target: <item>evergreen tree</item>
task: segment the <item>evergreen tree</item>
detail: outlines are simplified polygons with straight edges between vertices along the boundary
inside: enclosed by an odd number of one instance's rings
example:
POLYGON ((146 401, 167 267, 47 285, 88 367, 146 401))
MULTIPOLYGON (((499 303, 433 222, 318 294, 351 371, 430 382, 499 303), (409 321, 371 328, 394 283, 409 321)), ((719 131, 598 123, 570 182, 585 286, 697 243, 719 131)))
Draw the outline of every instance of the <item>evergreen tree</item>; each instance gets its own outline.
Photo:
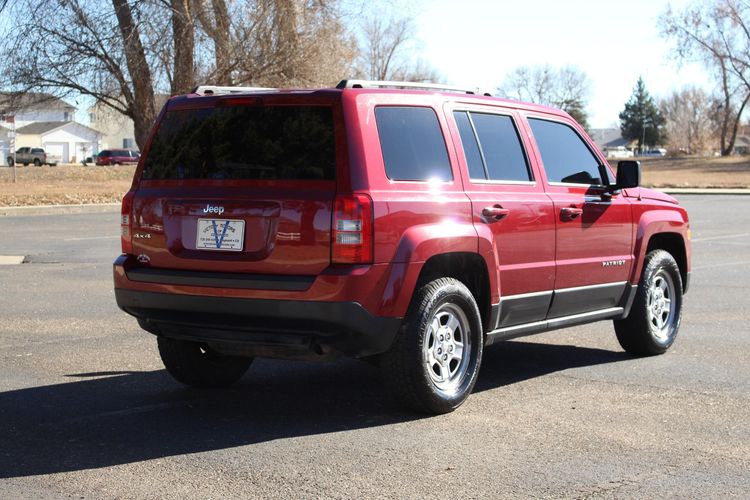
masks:
POLYGON ((588 131, 590 126, 588 120, 588 114, 585 109, 585 103, 580 99, 571 99, 566 101, 555 103, 559 107, 566 112, 586 130, 588 131))
POLYGON ((624 109, 619 115, 621 132, 625 139, 638 141, 638 149, 642 152, 645 145, 653 146, 664 143, 666 136, 663 128, 666 121, 646 89, 642 78, 639 78, 632 94, 624 109))

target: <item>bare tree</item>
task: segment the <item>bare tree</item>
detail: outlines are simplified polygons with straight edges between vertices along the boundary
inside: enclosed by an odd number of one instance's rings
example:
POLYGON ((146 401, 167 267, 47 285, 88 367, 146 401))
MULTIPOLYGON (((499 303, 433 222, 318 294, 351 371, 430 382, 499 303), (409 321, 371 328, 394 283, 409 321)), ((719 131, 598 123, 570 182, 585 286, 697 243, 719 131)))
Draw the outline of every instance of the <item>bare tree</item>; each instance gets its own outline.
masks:
POLYGON ((689 154, 703 153, 709 151, 716 136, 714 117, 714 100, 703 90, 696 87, 689 87, 676 91, 659 103, 660 110, 666 119, 667 146, 672 150, 685 152, 689 154))
POLYGON ((551 106, 558 107, 572 115, 584 128, 588 128, 588 117, 585 109, 590 93, 590 85, 588 77, 582 70, 572 66, 565 66, 558 68, 548 65, 521 66, 510 72, 498 89, 499 94, 508 98, 551 106))
POLYGON ((213 44, 214 60, 214 67, 213 82, 218 85, 232 85, 232 74, 231 60, 232 50, 230 34, 230 21, 229 10, 225 0, 205 0, 196 1, 196 14, 203 29, 211 40, 213 44))
MULTIPOLYGON (((126 107, 123 113, 133 119, 136 139, 141 148, 145 144, 146 136, 155 116, 154 93, 151 72, 142 43, 138 27, 134 20, 130 7, 126 0, 112 0, 124 46, 124 56, 126 60, 129 75, 138 75, 129 82, 127 77, 121 69, 112 67, 113 61, 107 61, 106 66, 117 81, 118 85, 115 95, 121 95, 125 102, 126 107)), ((98 92, 94 89, 90 90, 71 80, 76 76, 68 75, 52 87, 67 88, 76 85, 77 90, 99 97, 105 104, 117 109, 112 94, 107 95, 98 92)), ((100 43, 88 55, 97 62, 108 58, 106 44, 100 43)), ((77 5, 76 10, 79 15, 80 27, 91 33, 96 31, 85 20, 82 7, 77 5)), ((41 86, 46 85, 42 74, 26 80, 41 86)), ((62 39, 61 48, 66 48, 65 40, 62 39)))
POLYGON ((373 16, 366 19, 362 25, 362 45, 358 62, 358 76, 367 79, 423 82, 428 81, 434 82, 440 80, 440 75, 434 68, 425 61, 414 56, 415 52, 415 37, 413 20, 408 17, 391 19, 373 16))
POLYGON ((174 57, 171 87, 171 95, 188 93, 194 87, 195 81, 194 62, 195 40, 195 24, 191 0, 170 0, 171 19, 173 38, 173 49, 174 57))
POLYGON ((138 19, 141 13, 126 0, 20 0, 6 7, 3 16, 15 21, 6 24, 6 31, 0 37, 0 49, 6 55, 1 62, 2 88, 21 94, 30 90, 46 91, 62 97, 81 94, 91 96, 112 109, 129 117, 134 121, 137 139, 141 144, 154 119, 153 76, 147 53, 142 42, 138 19))
POLYGON ((185 93, 198 83, 286 86, 333 84, 350 69, 357 52, 352 37, 347 31, 338 10, 338 0, 151 0, 18 0, 7 4, 0 21, 0 50, 5 56, 0 62, 0 87, 20 93, 31 90, 49 92, 61 97, 85 95, 134 121, 137 145, 143 147, 155 116, 155 93, 185 93))
POLYGON ((750 99, 750 10, 748 3, 735 0, 714 0, 708 3, 702 2, 694 4, 676 12, 669 8, 661 15, 659 22, 663 36, 673 42, 673 53, 678 60, 700 60, 714 75, 722 98, 714 110, 719 114, 721 155, 728 155, 732 153, 741 118, 750 99))

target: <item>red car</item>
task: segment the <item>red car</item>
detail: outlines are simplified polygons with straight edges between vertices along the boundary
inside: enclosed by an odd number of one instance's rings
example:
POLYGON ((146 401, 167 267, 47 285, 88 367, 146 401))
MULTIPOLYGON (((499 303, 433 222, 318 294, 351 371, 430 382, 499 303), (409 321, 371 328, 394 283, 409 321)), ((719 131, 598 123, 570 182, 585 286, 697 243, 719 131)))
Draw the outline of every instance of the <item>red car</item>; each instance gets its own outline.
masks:
POLYGON ((140 152, 128 149, 114 149, 112 150, 102 150, 96 157, 96 166, 114 165, 137 164, 140 158, 140 152))
POLYGON ((326 359, 341 355, 378 360, 387 387, 405 406, 434 414, 452 411, 467 398, 477 380, 484 347, 501 340, 601 320, 613 320, 619 343, 634 355, 662 354, 673 344, 680 325, 683 295, 688 289, 691 262, 689 216, 672 196, 640 187, 640 164, 621 160, 616 175, 583 129, 567 113, 546 107, 510 101, 442 86, 349 80, 332 89, 281 91, 264 89, 200 87, 193 94, 171 98, 162 110, 122 207, 122 254, 114 263, 115 296, 119 307, 137 318, 141 327, 156 336, 165 368, 179 381, 192 386, 227 386, 242 377, 254 357, 326 359))

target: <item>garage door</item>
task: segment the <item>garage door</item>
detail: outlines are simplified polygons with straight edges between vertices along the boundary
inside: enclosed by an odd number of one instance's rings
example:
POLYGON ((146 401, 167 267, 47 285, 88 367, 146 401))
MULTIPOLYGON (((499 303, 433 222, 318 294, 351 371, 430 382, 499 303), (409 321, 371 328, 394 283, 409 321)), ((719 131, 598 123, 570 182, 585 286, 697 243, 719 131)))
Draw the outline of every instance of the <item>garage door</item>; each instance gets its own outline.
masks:
POLYGON ((48 156, 48 161, 56 161, 62 163, 69 163, 68 144, 66 143, 59 143, 51 142, 43 144, 43 146, 48 156))

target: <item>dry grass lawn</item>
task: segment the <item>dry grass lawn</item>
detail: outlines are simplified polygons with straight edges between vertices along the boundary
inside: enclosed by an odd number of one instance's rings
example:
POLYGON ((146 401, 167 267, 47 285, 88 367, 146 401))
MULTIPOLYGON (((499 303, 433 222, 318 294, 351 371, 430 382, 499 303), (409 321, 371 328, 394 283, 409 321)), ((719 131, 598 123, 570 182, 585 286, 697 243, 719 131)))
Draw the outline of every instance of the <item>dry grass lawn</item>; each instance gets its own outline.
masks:
MULTIPOLYGON (((71 165, 61 165, 56 167, 17 167, 17 183, 12 183, 12 168, 0 167, 0 206, 13 206, 47 204, 73 204, 119 202, 123 194, 129 189, 135 166, 118 166, 106 167, 71 165)), ((642 160, 643 185, 657 187, 741 187, 750 188, 750 157, 736 157, 724 158, 651 158, 642 160)))
MULTIPOLYGON (((699 158, 701 157, 651 158, 641 160, 643 185, 657 188, 676 187, 708 188, 712 187, 733 188, 750 188, 750 157, 744 156, 720 157, 699 158)), ((613 165, 615 168, 617 162, 613 160, 613 165)))
POLYGON ((54 167, 45 166, 41 167, 28 166, 16 168, 18 182, 12 183, 12 168, 0 167, 0 206, 12 206, 50 204, 75 204, 119 202, 130 186, 135 166, 108 166, 104 167, 73 165, 61 165, 54 167))

